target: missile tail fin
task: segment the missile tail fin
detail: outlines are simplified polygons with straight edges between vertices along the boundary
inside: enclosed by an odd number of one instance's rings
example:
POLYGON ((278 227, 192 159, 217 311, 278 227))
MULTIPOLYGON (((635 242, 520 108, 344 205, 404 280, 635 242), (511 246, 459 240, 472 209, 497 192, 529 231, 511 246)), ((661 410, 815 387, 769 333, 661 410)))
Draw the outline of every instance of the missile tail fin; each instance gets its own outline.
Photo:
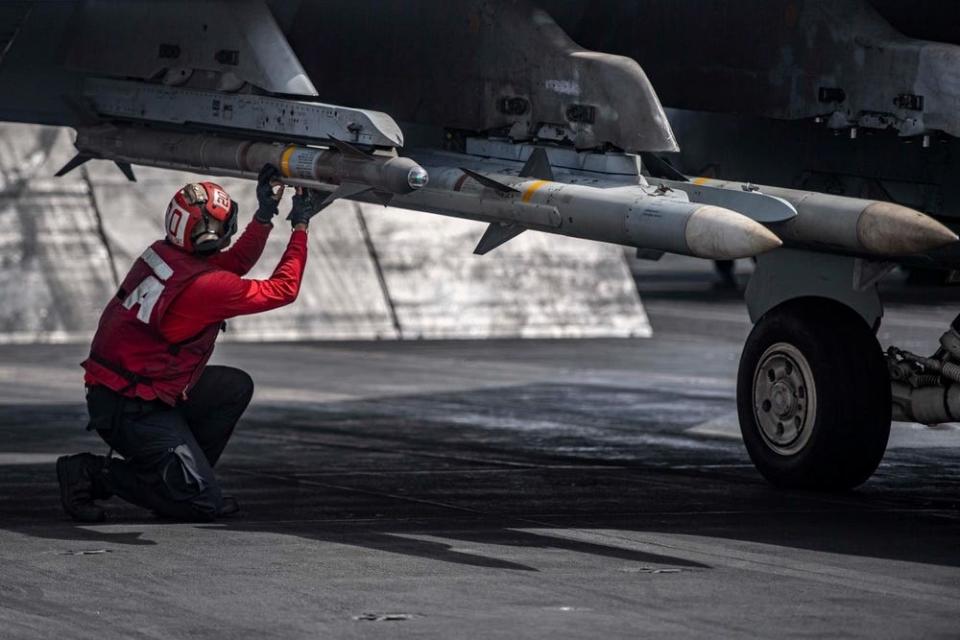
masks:
POLYGON ((371 193, 384 207, 388 206, 392 199, 394 194, 384 191, 373 190, 371 193))
POLYGON ((337 189, 329 194, 321 204, 320 207, 322 209, 328 206, 338 199, 343 198, 349 198, 366 192, 372 190, 370 186, 354 183, 342 183, 337 189))
POLYGON ((55 173, 55 177, 61 177, 90 160, 93 157, 82 153, 78 153, 70 160, 66 163, 55 173))
POLYGON ((640 260, 654 261, 659 261, 663 256, 665 252, 661 250, 638 248, 636 254, 636 258, 640 260))
POLYGON ((554 181, 554 177, 548 156, 545 150, 538 146, 531 154, 518 175, 521 177, 529 177, 549 181, 554 181))
POLYGON ((137 180, 131 165, 130 163, 119 161, 115 161, 115 164, 124 175, 130 182, 137 182, 137 180))
POLYGON ((474 251, 475 255, 483 255, 498 247, 512 239, 521 233, 526 230, 523 226, 513 223, 506 224, 497 222, 493 222, 487 228, 480 240, 474 251))
POLYGON ((498 192, 507 194, 520 192, 514 188, 483 175, 465 168, 460 167, 460 170, 484 186, 492 189, 498 192))

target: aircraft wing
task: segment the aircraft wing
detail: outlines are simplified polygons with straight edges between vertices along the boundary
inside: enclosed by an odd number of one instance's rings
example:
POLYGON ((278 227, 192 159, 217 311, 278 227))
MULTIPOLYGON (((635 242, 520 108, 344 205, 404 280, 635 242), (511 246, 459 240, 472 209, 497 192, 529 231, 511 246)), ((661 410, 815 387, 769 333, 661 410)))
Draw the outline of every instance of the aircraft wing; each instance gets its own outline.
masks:
POLYGON ((532 3, 468 1, 447 6, 424 0, 364 2, 306 2, 269 5, 261 0, 180 2, 90 2, 25 2, 2 5, 8 29, 0 63, 0 119, 72 126, 77 130, 77 156, 61 169, 62 174, 91 159, 112 160, 131 179, 136 164, 252 179, 266 161, 278 165, 287 183, 324 189, 335 197, 364 200, 490 223, 476 251, 483 254, 528 229, 632 246, 649 253, 671 252, 712 259, 730 259, 761 254, 788 242, 821 250, 883 258, 948 242, 957 237, 920 214, 865 203, 833 202, 733 185, 647 179, 641 153, 655 169, 655 152, 676 151, 676 142, 654 90, 640 66, 630 58, 582 49, 545 12, 532 3), (823 225, 821 219, 847 214, 844 225, 823 225), (403 130, 416 131, 415 145, 407 144, 403 130), (911 238, 912 243, 891 244, 890 238, 911 238))

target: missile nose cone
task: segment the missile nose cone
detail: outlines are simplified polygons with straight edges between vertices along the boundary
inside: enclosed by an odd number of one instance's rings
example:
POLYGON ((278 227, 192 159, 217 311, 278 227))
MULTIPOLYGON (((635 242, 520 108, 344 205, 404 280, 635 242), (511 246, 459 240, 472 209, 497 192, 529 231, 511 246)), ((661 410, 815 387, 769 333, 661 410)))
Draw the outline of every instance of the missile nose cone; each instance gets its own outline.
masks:
POLYGON ((862 211, 857 222, 857 236, 866 251, 883 255, 907 255, 920 253, 946 245, 958 240, 958 236, 942 224, 927 215, 903 206, 886 202, 873 202, 862 211))
POLYGON ((721 207, 707 205, 696 209, 687 222, 685 230, 686 243, 692 255, 706 259, 725 260, 749 257, 763 253, 781 246, 782 242, 774 233, 759 223, 741 214, 721 207))
POLYGON ((418 165, 410 169, 407 176, 407 182, 411 189, 415 190, 423 187, 427 185, 429 180, 429 176, 426 170, 422 167, 418 165))

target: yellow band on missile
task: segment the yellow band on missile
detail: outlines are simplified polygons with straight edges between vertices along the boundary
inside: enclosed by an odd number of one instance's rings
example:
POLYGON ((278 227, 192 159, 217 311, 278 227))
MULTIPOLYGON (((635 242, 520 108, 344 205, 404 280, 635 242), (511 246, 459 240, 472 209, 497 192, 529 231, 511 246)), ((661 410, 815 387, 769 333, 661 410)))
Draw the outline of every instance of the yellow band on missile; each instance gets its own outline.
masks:
POLYGON ((542 180, 538 180, 531 183, 523 193, 522 198, 522 202, 528 203, 536 191, 548 183, 548 181, 542 180))
POLYGON ((692 180, 692 184, 699 185, 705 185, 709 183, 711 179, 704 177, 697 177, 692 180))
POLYGON ((296 146, 290 144, 284 151, 281 157, 281 163, 280 169, 282 174, 286 177, 290 177, 289 161, 293 153, 296 149, 296 146))

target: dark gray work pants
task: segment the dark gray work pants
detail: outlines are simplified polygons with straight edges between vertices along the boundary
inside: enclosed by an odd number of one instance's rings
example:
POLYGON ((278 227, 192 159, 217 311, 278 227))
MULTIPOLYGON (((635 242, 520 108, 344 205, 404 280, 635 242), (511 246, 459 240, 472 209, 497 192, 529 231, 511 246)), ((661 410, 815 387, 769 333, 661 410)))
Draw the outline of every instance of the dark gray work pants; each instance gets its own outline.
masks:
POLYGON ((103 472, 95 481, 95 492, 101 496, 114 494, 133 504, 149 509, 162 516, 180 520, 207 521, 214 519, 222 508, 222 494, 213 470, 236 424, 248 405, 253 391, 253 382, 245 372, 231 367, 207 366, 186 400, 173 408, 159 401, 150 402, 126 398, 102 386, 91 387, 86 394, 91 427, 124 459, 114 457, 105 463, 103 472))

